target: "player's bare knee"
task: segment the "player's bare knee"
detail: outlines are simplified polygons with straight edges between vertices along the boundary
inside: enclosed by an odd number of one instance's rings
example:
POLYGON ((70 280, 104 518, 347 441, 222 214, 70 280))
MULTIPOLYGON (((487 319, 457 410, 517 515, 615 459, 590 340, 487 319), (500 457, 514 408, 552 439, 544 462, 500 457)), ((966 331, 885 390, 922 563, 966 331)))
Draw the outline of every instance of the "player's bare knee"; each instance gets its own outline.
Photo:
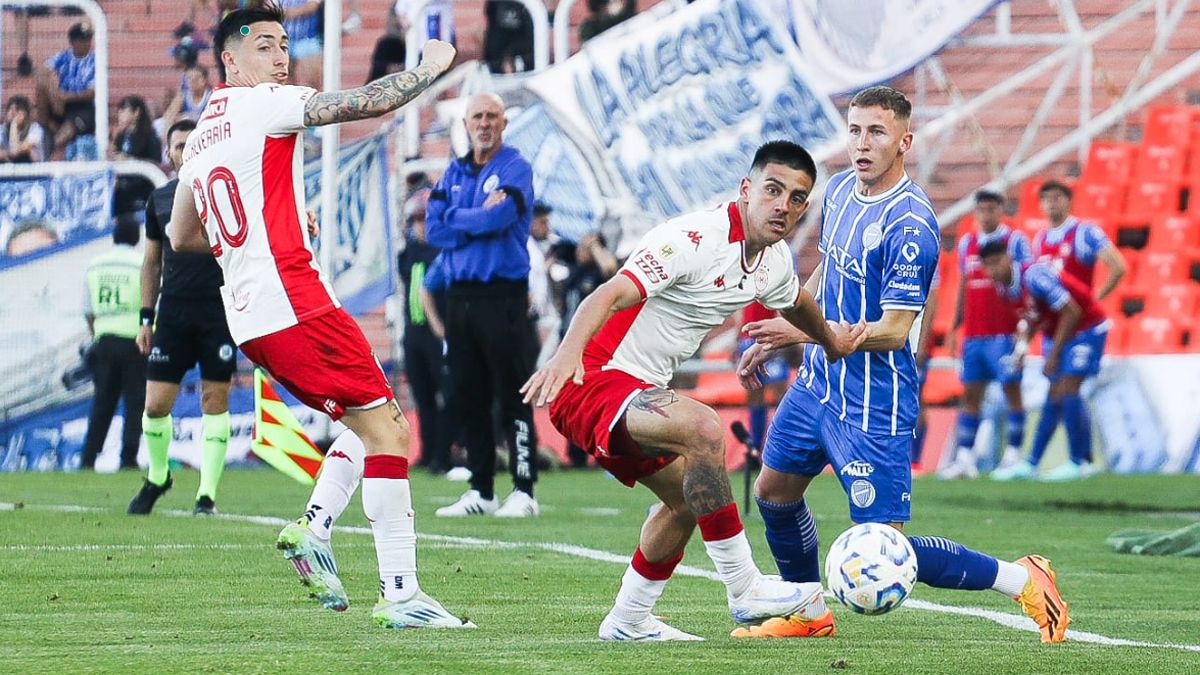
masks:
POLYGON ((210 415, 221 414, 228 411, 228 390, 220 391, 208 388, 202 388, 201 395, 201 407, 202 413, 210 415))
POLYGON ((706 410, 702 413, 697 415, 689 424, 690 445, 695 455, 707 459, 713 459, 724 462, 725 451, 725 433, 719 417, 713 410, 706 410))

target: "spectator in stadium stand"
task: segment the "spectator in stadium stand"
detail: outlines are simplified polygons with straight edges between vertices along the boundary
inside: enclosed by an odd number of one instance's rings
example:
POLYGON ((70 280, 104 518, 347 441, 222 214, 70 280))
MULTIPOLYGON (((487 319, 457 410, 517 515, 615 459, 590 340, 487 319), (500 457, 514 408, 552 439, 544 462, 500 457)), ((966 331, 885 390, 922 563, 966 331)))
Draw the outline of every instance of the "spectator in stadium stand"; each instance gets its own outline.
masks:
POLYGON ((36 86, 36 103, 39 119, 45 128, 52 130, 55 153, 64 148, 67 161, 98 159, 99 154, 95 144, 95 106, 94 102, 95 70, 95 57, 93 49, 93 29, 89 21, 74 24, 68 31, 69 46, 48 60, 38 76, 36 86))
POLYGON ((322 49, 322 35, 320 27, 323 19, 323 3, 319 0, 274 0, 285 13, 284 29, 289 39, 289 51, 293 83, 316 88, 321 85, 322 49))
POLYGON ((140 353, 135 341, 140 327, 141 281, 142 254, 135 250, 139 237, 139 226, 135 218, 118 219, 113 232, 114 248, 93 259, 88 268, 84 312, 93 343, 89 359, 95 387, 82 454, 82 469, 92 469, 105 441, 119 400, 124 399, 124 422, 120 463, 121 469, 137 469, 137 455, 141 439, 146 386, 146 357, 140 353))
POLYGON ((436 511, 439 516, 493 515, 513 517, 537 516, 539 508, 532 491, 537 478, 536 436, 531 405, 523 402, 519 389, 533 372, 532 351, 526 343, 532 335, 529 329, 529 260, 527 246, 534 202, 532 168, 516 149, 502 143, 506 121, 503 101, 494 94, 479 94, 470 101, 464 119, 471 144, 470 153, 452 161, 431 193, 427 214, 427 236, 429 243, 442 249, 449 283, 447 312, 445 319, 448 358, 456 402, 469 456, 471 488, 456 503, 436 511), (496 445, 491 412, 495 403, 499 403, 515 488, 501 507, 495 497, 496 445))
MULTIPOLYGON (((158 164, 162 162, 162 144, 153 128, 152 120, 146 103, 140 96, 130 95, 122 99, 117 108, 116 123, 113 129, 113 140, 108 152, 113 160, 143 160, 158 164)), ((117 178, 114 196, 114 215, 144 212, 146 202, 154 188, 154 184, 142 175, 122 175, 117 178)))
POLYGON ((41 162, 44 158, 44 130, 37 122, 33 121, 30 100, 24 96, 16 95, 10 98, 6 106, 3 125, 0 129, 0 163, 24 163, 41 162))
POLYGON ((198 121, 212 94, 212 89, 207 68, 199 65, 194 65, 185 70, 179 89, 163 115, 167 127, 184 118, 198 121))
POLYGON ((423 300, 425 281, 440 251, 426 242, 426 209, 430 190, 426 188, 418 191, 404 203, 404 211, 407 228, 405 249, 398 255, 398 269, 403 288, 404 325, 403 344, 406 372, 417 414, 420 437, 420 458, 417 464, 437 475, 449 470, 453 422, 449 405, 449 374, 444 355, 444 329, 438 312, 426 312, 423 300))
POLYGON ((637 11, 636 0, 587 0, 587 6, 590 14, 579 26, 580 43, 585 42, 635 15, 637 11))
POLYGON ((532 18, 522 3, 512 0, 488 0, 485 7, 486 17, 486 30, 484 44, 484 59, 492 73, 512 73, 533 70, 533 31, 532 18))
POLYGON ((531 234, 528 244, 531 262, 530 284, 531 294, 531 307, 535 314, 535 333, 539 347, 538 356, 535 362, 539 366, 552 355, 557 346, 560 332, 560 294, 550 275, 550 266, 553 261, 551 250, 554 239, 550 222, 552 208, 546 203, 539 201, 534 204, 534 216, 531 222, 531 234), (540 283, 544 290, 537 289, 540 283))

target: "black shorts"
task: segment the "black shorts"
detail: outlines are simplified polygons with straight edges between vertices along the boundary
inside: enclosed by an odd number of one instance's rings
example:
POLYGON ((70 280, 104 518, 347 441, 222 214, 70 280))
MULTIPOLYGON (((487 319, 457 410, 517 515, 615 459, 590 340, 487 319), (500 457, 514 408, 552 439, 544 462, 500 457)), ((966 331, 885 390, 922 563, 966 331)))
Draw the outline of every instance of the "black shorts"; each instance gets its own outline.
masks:
POLYGON ((216 382, 229 382, 235 372, 237 361, 237 348, 227 326, 224 310, 220 299, 189 299, 164 296, 160 300, 152 343, 152 351, 148 358, 147 380, 179 384, 188 370, 199 363, 201 379, 216 382))

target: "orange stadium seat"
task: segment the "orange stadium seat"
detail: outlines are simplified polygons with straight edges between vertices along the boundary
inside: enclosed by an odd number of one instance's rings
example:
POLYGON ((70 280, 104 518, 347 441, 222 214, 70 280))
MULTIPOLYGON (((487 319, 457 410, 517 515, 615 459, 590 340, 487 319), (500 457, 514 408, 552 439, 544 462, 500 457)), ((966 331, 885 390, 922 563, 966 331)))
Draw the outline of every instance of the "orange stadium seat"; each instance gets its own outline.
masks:
POLYGON ((1143 314, 1130 320, 1132 324, 1128 336, 1128 353, 1135 354, 1157 354, 1170 353, 1182 351, 1183 343, 1184 323, 1174 317, 1155 316, 1147 314, 1143 314))
POLYGON ((1129 337, 1132 319, 1121 317, 1115 317, 1107 337, 1105 348, 1106 353, 1112 355, 1123 355, 1128 353, 1128 347, 1129 337))
POLYGON ((1183 251, 1200 245, 1200 221, 1193 217, 1185 215, 1171 215, 1154 219, 1151 223, 1148 250, 1157 251, 1183 251))
POLYGON ((1138 264, 1135 280, 1135 286, 1146 288, 1152 288, 1170 283, 1176 283, 1186 280, 1189 272, 1186 256, 1176 252, 1156 251, 1150 251, 1143 254, 1138 264))
POLYGON ((1017 217, 1026 216, 1040 216, 1041 212, 1038 194, 1038 191, 1045 180, 1041 178, 1035 178, 1027 180, 1021 184, 1018 201, 1017 217))
POLYGON ((1200 284, 1189 280, 1180 283, 1168 284, 1145 290, 1145 310, 1147 314, 1183 318, 1194 318, 1200 306, 1200 284))
POLYGON ((1181 144, 1191 137, 1196 112, 1195 108, 1187 106, 1167 106, 1152 106, 1147 109, 1146 120, 1143 135, 1143 143, 1181 144))
MULTIPOLYGON (((741 386, 732 367, 728 370, 705 371, 698 373, 695 388, 689 392, 692 397, 701 402, 713 406, 738 406, 746 404, 746 392, 741 386)), ((732 355, 726 352, 713 352, 704 355, 703 360, 707 362, 727 362, 732 364, 732 355)))
POLYGON ((1136 181, 1131 187, 1127 199, 1125 213, 1125 222, 1132 224, 1146 225, 1156 217, 1176 214, 1180 212, 1179 203, 1182 184, 1176 181, 1161 181, 1157 179, 1136 181))
POLYGON ((1122 184, 1099 182, 1086 182, 1081 181, 1075 186, 1072 207, 1073 215, 1090 220, 1104 219, 1114 223, 1119 216, 1125 212, 1127 191, 1126 185, 1122 184))
POLYGON ((1089 149, 1088 157, 1080 180, 1090 183, 1107 183, 1117 185, 1127 185, 1132 178, 1139 148, 1135 143, 1098 141, 1092 143, 1089 149))
POLYGON ((1139 180, 1168 181, 1179 180, 1183 178, 1187 155, 1185 146, 1178 144, 1169 145, 1145 145, 1141 148, 1136 166, 1135 177, 1139 180))

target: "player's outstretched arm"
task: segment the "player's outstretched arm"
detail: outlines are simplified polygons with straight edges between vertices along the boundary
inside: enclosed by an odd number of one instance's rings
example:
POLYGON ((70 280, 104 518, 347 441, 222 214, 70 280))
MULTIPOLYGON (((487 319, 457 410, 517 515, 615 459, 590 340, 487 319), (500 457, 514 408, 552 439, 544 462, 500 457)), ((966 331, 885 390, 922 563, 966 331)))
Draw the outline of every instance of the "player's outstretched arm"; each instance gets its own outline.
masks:
POLYGON ((601 285, 581 302, 574 315, 569 327, 553 357, 524 384, 521 389, 525 403, 534 403, 539 407, 551 403, 568 380, 581 384, 583 375, 582 356, 585 346, 615 312, 634 305, 642 300, 641 292, 631 278, 623 274, 618 275, 601 285))
POLYGON ((1097 295, 1097 300, 1102 300, 1110 294, 1117 286, 1120 281, 1127 273, 1127 265, 1125 259, 1118 249, 1110 244, 1099 252, 1098 258, 1108 270, 1108 274, 1103 285, 1097 295))
POLYGON ((860 351, 885 352, 902 350, 907 340, 912 326, 917 315, 916 311, 891 309, 884 311, 880 320, 867 324, 869 335, 860 347, 860 351))
POLYGON ((388 75, 357 88, 333 92, 321 92, 311 97, 306 103, 304 121, 306 126, 320 126, 377 117, 396 110, 415 98, 429 87, 435 79, 450 67, 456 52, 452 45, 438 40, 430 40, 425 45, 420 65, 411 70, 388 75))
POLYGON ((202 222, 196 208, 191 189, 185 182, 181 181, 177 187, 173 204, 171 219, 167 229, 167 235, 175 251, 182 252, 211 252, 211 247, 205 235, 202 222))
POLYGON ((847 322, 836 323, 825 319, 824 314, 811 293, 806 289, 801 289, 793 306, 780 312, 781 316, 811 339, 811 341, 822 346, 830 363, 835 362, 857 350, 869 336, 868 324, 864 323, 852 325, 847 322))

